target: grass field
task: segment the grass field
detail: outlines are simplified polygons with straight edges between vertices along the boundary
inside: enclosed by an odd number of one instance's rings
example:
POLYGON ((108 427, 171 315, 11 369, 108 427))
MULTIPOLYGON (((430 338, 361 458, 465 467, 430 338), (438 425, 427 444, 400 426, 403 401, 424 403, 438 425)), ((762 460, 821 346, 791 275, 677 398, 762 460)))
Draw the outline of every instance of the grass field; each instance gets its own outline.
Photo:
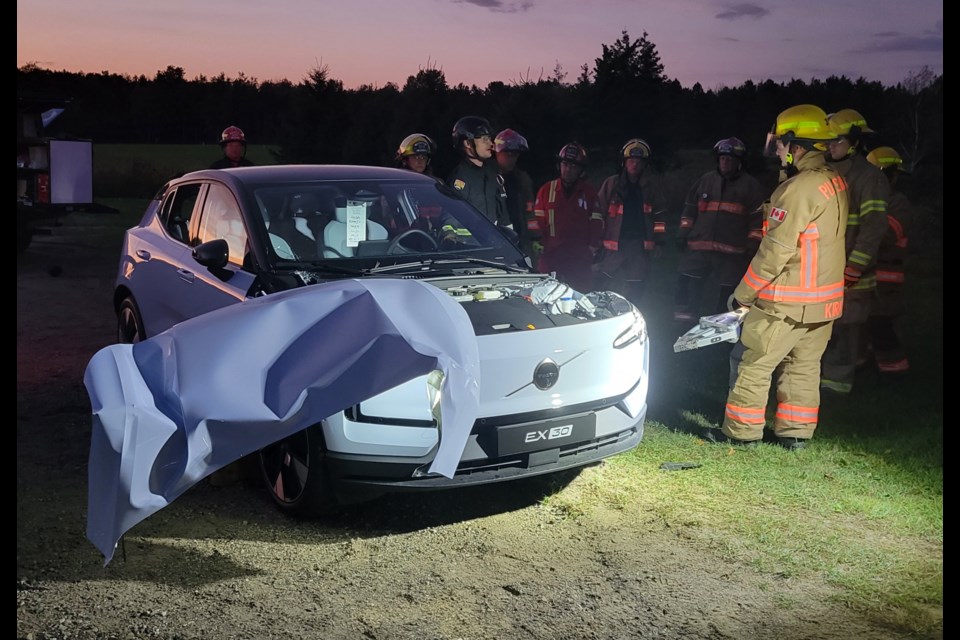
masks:
MULTIPOLYGON (((128 144, 98 144, 94 145, 93 155, 94 165, 94 192, 99 200, 103 198, 148 198, 170 177, 176 174, 205 168, 223 155, 219 145, 150 145, 128 144)), ((258 165, 276 164, 271 147, 265 145, 248 145, 247 157, 258 165)))
POLYGON ((871 365, 861 369, 850 396, 823 396, 818 429, 809 449, 793 453, 771 443, 750 450, 705 442, 699 435, 703 427, 719 427, 727 392, 729 345, 716 345, 689 352, 672 353, 676 333, 671 318, 672 291, 678 254, 668 254, 655 266, 654 287, 643 309, 652 340, 650 407, 645 438, 638 448, 582 475, 578 482, 550 498, 550 505, 571 517, 586 517, 600 504, 660 519, 686 537, 704 542, 729 558, 748 563, 772 577, 820 578, 843 588, 845 604, 868 611, 911 632, 927 635, 942 629, 943 579, 943 346, 942 270, 940 259, 914 256, 908 298, 910 308, 903 324, 911 365, 909 374, 884 380, 871 365), (693 462, 700 467, 671 472, 659 469, 663 462, 693 462))

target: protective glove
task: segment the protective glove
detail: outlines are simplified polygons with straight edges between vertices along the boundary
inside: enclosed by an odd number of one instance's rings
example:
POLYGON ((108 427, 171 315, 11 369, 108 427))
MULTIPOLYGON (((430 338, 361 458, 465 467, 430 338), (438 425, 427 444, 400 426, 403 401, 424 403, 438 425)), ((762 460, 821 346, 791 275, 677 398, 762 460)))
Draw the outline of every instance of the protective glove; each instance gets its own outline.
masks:
POLYGON ((542 242, 536 240, 531 242, 531 249, 535 256, 538 256, 542 254, 544 249, 542 242))
POLYGON ((862 276, 862 270, 856 266, 847 265, 844 271, 844 282, 846 289, 857 284, 862 276))
POLYGON ((726 306, 729 311, 736 311, 742 308, 746 308, 750 306, 740 302, 735 298, 734 294, 731 294, 727 300, 726 306))

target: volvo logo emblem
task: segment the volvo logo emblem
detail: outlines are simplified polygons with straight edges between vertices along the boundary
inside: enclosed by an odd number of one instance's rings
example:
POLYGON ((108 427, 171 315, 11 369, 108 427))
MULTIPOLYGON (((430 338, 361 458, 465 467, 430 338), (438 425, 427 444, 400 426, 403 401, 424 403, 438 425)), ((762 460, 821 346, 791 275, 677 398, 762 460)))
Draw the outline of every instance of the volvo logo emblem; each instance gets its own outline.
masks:
POLYGON ((538 389, 545 390, 549 389, 555 385, 559 378, 560 368, 555 362, 549 359, 545 359, 535 367, 533 378, 533 382, 538 389))

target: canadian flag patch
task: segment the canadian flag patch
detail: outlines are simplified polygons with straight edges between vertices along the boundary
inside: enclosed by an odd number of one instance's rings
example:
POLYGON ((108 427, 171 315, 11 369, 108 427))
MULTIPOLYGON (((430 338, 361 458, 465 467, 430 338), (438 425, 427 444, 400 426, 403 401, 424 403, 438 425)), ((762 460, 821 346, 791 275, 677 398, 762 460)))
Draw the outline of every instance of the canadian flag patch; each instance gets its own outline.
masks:
POLYGON ((779 222, 783 222, 788 212, 784 209, 773 207, 770 212, 769 218, 779 222))

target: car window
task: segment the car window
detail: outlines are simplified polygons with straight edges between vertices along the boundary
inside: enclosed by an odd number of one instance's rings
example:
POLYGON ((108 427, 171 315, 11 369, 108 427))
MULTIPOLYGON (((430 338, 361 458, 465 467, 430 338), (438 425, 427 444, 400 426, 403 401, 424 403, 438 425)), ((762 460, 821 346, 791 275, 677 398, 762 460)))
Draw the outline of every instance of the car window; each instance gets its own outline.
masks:
POLYGON ((161 208, 160 219, 167 232, 176 240, 185 244, 189 243, 189 231, 190 221, 201 187, 200 183, 182 185, 167 194, 161 208))
POLYGON ((226 239, 229 249, 229 262, 238 265, 242 265, 247 251, 247 233, 244 226, 238 204, 231 192, 223 185, 219 183, 211 183, 208 190, 203 206, 197 238, 199 244, 217 239, 226 239))
POLYGON ((421 256, 428 254, 466 252, 479 258, 504 260, 513 263, 520 254, 497 228, 455 193, 439 183, 425 182, 359 180, 326 183, 265 185, 254 188, 254 199, 266 210, 267 228, 275 259, 300 261, 395 257, 404 255, 421 256))

